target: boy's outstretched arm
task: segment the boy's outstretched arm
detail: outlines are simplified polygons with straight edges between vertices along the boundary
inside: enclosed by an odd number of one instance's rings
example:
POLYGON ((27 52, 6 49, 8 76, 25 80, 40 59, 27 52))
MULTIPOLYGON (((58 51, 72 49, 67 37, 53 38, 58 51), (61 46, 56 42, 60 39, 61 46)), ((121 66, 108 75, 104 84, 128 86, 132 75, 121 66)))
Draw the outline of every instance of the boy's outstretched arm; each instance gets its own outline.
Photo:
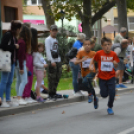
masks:
POLYGON ((117 63, 114 59, 113 63, 115 68, 119 67, 118 66, 118 61, 117 63))
POLYGON ((76 60, 74 64, 76 65, 79 64, 88 59, 88 57, 85 57, 81 59, 76 58, 76 60))

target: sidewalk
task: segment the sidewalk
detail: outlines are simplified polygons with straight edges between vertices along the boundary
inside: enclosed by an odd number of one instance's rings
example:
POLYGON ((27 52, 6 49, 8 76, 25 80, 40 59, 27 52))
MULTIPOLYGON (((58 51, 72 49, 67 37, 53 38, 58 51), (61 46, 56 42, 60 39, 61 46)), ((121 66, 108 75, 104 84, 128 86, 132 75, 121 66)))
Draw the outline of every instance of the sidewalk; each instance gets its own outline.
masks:
MULTIPOLYGON (((40 109, 47 108, 56 107, 54 106, 58 107, 60 105, 71 103, 85 101, 87 100, 87 95, 88 95, 85 91, 84 94, 85 92, 84 96, 74 96, 73 91, 74 90, 66 90, 62 91, 58 91, 59 94, 68 94, 69 96, 69 98, 67 99, 60 99, 56 101, 51 101, 49 100, 44 103, 35 103, 29 104, 25 106, 14 107, 8 108, 0 108, 0 117, 4 116, 17 114, 26 112, 40 109)), ((117 93, 121 93, 126 92, 133 90, 134 90, 134 84, 126 84, 127 88, 121 89, 117 89, 117 93)), ((97 96, 100 96, 99 91, 100 91, 99 87, 96 87, 95 89, 97 96)))

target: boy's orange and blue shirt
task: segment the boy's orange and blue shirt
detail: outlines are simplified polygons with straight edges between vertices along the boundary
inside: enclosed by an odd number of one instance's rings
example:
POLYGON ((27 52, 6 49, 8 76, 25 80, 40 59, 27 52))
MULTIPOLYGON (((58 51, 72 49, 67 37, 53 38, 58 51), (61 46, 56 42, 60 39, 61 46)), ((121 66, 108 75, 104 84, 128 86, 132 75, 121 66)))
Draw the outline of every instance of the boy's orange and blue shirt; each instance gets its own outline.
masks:
MULTIPOLYGON (((82 62, 81 65, 81 71, 82 77, 84 77, 90 73, 92 71, 89 70, 89 66, 92 59, 93 58, 94 58, 96 52, 92 51, 91 50, 88 54, 85 50, 82 50, 78 52, 76 57, 79 59, 81 59, 85 57, 89 57, 88 58, 87 60, 82 62)), ((94 71, 92 72, 95 72, 95 68, 94 71)))

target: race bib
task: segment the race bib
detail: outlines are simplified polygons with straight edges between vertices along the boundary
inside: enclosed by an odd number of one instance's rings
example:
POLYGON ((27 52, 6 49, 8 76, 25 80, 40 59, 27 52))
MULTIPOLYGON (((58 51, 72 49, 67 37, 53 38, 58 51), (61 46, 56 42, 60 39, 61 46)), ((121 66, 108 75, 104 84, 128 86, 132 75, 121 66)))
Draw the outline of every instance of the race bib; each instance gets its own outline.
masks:
POLYGON ((92 59, 88 59, 82 62, 82 68, 89 68, 90 63, 92 59))
POLYGON ((113 62, 101 62, 101 71, 112 71, 113 69, 113 62))

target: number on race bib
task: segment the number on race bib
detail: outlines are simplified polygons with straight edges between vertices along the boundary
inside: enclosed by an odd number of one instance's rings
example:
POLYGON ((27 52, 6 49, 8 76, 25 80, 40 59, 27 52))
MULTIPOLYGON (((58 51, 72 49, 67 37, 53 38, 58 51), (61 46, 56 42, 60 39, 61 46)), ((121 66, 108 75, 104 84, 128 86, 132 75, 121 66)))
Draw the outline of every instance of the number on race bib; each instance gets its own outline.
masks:
POLYGON ((82 68, 89 68, 90 63, 92 59, 88 59, 82 62, 82 68))
POLYGON ((101 71, 112 71, 113 69, 113 62, 101 62, 101 71))

